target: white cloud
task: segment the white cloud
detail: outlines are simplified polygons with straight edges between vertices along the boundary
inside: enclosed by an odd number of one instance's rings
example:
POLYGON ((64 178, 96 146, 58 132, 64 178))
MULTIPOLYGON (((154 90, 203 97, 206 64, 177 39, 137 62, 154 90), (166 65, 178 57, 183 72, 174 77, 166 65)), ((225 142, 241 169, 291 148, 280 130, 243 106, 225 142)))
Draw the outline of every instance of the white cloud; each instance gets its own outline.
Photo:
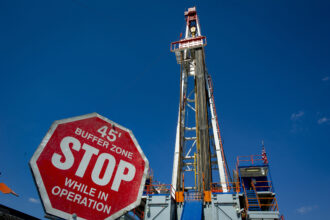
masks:
POLYGON ((323 80, 324 82, 329 80, 330 78, 329 76, 325 76, 327 77, 322 78, 322 82, 323 80))
POLYGON ((27 200, 32 203, 38 204, 41 202, 39 200, 31 197, 27 200))
POLYGON ((318 121, 317 120, 318 124, 322 124, 327 122, 330 121, 330 118, 324 117, 322 119, 321 117, 318 121))
POLYGON ((317 205, 314 205, 310 206, 303 206, 295 210, 298 212, 298 213, 302 215, 312 211, 318 208, 318 207, 317 205))
POLYGON ((293 113, 291 116, 291 120, 294 121, 298 120, 300 118, 304 115, 304 112, 302 111, 297 112, 299 113, 293 113))

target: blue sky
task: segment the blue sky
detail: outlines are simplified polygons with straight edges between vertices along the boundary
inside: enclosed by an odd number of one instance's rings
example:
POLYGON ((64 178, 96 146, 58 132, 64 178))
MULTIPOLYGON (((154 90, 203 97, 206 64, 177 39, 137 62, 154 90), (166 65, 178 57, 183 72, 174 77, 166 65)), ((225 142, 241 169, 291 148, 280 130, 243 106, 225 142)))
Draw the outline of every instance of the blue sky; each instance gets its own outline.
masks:
POLYGON ((170 42, 177 40, 185 25, 183 13, 190 6, 197 5, 203 34, 207 37, 206 63, 214 82, 215 98, 227 158, 232 170, 236 156, 261 153, 261 140, 264 140, 272 168, 272 175, 278 196, 279 206, 287 219, 327 219, 330 203, 326 195, 330 195, 330 169, 328 162, 330 147, 330 2, 325 0, 295 1, 279 0, 183 1, 98 1, 78 0, 36 1, 1 0, 0 5, 0 103, 0 181, 10 186, 20 197, 0 194, 0 203, 41 218, 44 213, 28 166, 28 162, 53 121, 92 112, 96 112, 132 130, 148 159, 157 179, 165 183, 171 183, 172 166, 179 95, 179 67, 169 49, 170 42))

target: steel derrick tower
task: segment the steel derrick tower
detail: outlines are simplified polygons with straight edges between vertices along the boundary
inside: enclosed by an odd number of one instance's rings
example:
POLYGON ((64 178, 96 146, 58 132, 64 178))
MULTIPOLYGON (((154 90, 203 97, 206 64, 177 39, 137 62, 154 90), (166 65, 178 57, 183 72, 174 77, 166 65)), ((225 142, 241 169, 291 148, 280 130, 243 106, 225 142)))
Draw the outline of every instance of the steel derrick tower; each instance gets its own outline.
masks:
POLYGON ((212 81, 205 64, 205 55, 206 37, 202 35, 199 19, 195 7, 185 10, 186 27, 184 36, 178 41, 171 43, 171 51, 175 53, 177 62, 180 66, 180 94, 172 176, 172 184, 162 184, 153 180, 153 175, 149 175, 145 190, 145 201, 138 210, 144 210, 142 219, 147 220, 190 220, 194 219, 217 220, 229 219, 238 220, 285 220, 279 211, 275 191, 270 173, 270 168, 266 152, 264 147, 261 155, 237 156, 236 166, 233 172, 233 178, 230 177, 223 148, 214 99, 212 81))
POLYGON ((171 51, 175 53, 177 62, 180 66, 180 97, 179 112, 177 125, 172 180, 172 185, 176 192, 183 192, 189 190, 201 193, 204 191, 210 191, 211 182, 219 182, 219 180, 215 180, 215 175, 219 178, 224 191, 226 193, 228 182, 228 171, 225 160, 215 107, 213 95, 213 91, 211 79, 207 72, 204 47, 206 46, 206 37, 201 35, 201 29, 197 13, 195 7, 189 9, 185 12, 186 26, 184 38, 171 44, 171 51), (184 184, 184 177, 186 172, 194 172, 195 183, 193 186, 184 184))

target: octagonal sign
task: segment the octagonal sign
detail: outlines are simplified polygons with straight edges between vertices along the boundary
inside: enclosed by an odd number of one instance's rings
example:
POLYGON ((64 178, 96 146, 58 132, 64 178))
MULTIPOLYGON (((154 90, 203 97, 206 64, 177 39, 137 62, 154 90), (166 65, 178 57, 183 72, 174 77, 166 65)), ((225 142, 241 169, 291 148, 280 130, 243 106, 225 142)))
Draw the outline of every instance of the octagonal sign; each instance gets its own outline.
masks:
POLYGON ((147 160, 133 134, 130 130, 119 125, 96 113, 80 116, 54 122, 31 159, 30 164, 46 213, 62 218, 69 219, 73 214, 77 215, 78 219, 114 219, 119 217, 140 204, 149 165, 147 160))

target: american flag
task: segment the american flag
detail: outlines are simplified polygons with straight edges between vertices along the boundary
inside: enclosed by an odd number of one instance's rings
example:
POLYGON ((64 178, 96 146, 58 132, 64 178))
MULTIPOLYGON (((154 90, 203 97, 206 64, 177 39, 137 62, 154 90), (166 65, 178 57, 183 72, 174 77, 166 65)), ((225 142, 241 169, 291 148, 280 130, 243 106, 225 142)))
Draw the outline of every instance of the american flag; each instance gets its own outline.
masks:
POLYGON ((265 149, 265 148, 263 145, 262 152, 262 159, 264 163, 264 164, 268 164, 268 161, 265 149))

